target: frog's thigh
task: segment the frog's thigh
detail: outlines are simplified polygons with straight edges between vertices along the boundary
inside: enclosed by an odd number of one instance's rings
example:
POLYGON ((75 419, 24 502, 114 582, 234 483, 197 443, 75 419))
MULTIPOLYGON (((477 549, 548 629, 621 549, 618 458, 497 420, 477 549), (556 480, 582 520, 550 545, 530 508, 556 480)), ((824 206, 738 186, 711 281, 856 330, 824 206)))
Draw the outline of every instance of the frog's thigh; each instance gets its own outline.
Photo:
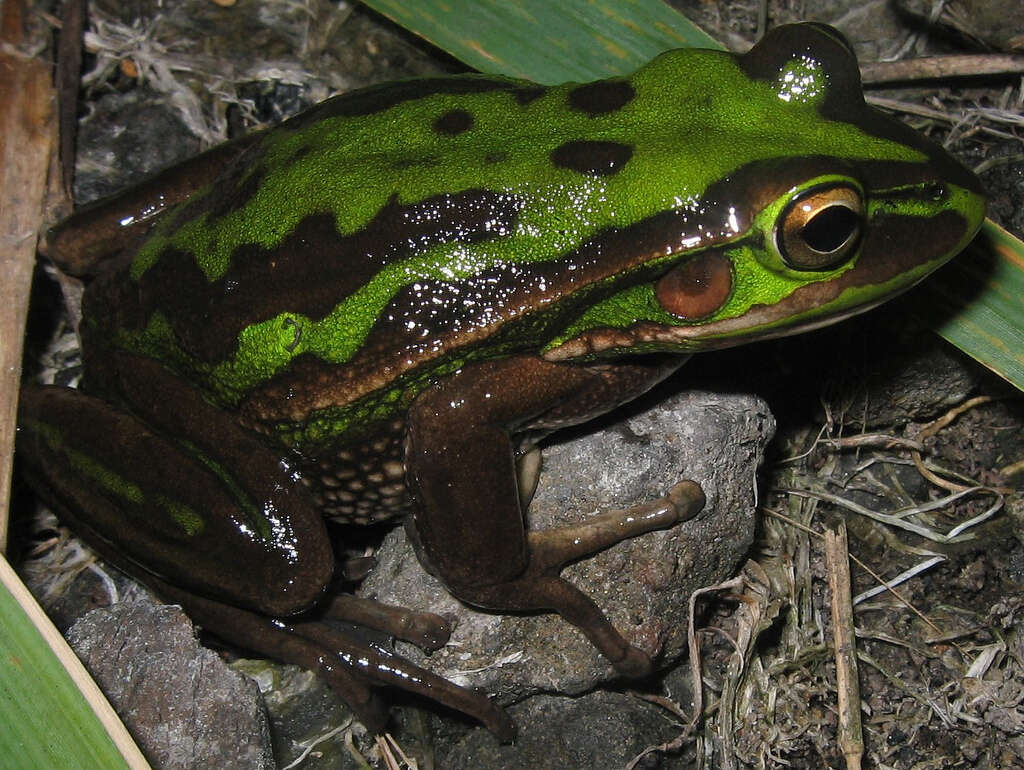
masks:
POLYGON ((64 271, 78 277, 95 275, 111 261, 121 255, 149 229, 155 215, 186 199, 201 188, 216 181, 242 153, 259 141, 263 134, 256 132, 217 146, 199 155, 180 162, 122 192, 79 210, 56 226, 47 236, 46 252, 64 271))
MULTIPOLYGON (((146 572, 203 595, 278 616, 305 609, 320 596, 333 571, 333 558, 324 524, 307 491, 293 480, 281 460, 217 409, 178 393, 147 391, 155 412, 179 412, 179 417, 163 420, 164 435, 132 415, 70 389, 48 387, 23 390, 19 416, 18 452, 27 472, 41 480, 59 514, 102 553, 146 580, 146 572), (201 438, 190 428, 202 425, 209 433, 201 438)), ((168 390, 183 385, 170 376, 168 390)))
POLYGON ((406 462, 408 482, 415 501, 412 525, 422 555, 458 598, 486 608, 513 610, 554 610, 580 629, 623 673, 640 674, 646 669, 647 658, 622 638, 591 599, 557 575, 564 563, 641 533, 676 523, 683 509, 666 502, 663 513, 637 518, 626 513, 612 514, 616 522, 530 534, 525 533, 510 434, 520 425, 543 423, 546 416, 558 415, 559 420, 582 419, 610 408, 628 394, 641 391, 665 373, 637 366, 636 370, 559 365, 524 357, 470 366, 421 394, 409 414, 406 462))

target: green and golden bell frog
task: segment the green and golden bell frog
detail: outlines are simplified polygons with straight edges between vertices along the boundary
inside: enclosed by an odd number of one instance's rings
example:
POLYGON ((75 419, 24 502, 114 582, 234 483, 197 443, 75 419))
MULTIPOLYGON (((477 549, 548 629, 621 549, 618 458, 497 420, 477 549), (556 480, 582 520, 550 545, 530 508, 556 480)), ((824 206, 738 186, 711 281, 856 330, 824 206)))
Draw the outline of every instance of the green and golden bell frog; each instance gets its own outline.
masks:
POLYGON ((68 523, 107 557, 143 578, 209 630, 246 648, 321 670, 374 730, 387 718, 374 689, 383 682, 414 689, 474 716, 507 740, 512 724, 491 701, 320 621, 325 612, 437 647, 448 638, 443 619, 327 592, 338 570, 324 518, 357 526, 403 517, 421 560, 461 601, 495 611, 554 611, 579 628, 624 676, 649 671, 650 655, 623 638, 586 594, 558 576, 565 562, 694 515, 704 504, 698 484, 684 481, 642 516, 607 514, 578 527, 527 533, 516 463, 524 438, 590 419, 644 392, 697 352, 813 329, 872 307, 915 284, 965 247, 984 219, 984 196, 976 178, 935 144, 865 104, 851 48, 834 29, 814 24, 779 27, 744 56, 705 50, 667 51, 628 77, 550 87, 499 77, 472 75, 414 80, 360 90, 334 98, 273 128, 212 151, 69 221, 51 238, 54 261, 88 280, 83 302, 84 389, 29 388, 22 397, 18 448, 28 474, 68 523))

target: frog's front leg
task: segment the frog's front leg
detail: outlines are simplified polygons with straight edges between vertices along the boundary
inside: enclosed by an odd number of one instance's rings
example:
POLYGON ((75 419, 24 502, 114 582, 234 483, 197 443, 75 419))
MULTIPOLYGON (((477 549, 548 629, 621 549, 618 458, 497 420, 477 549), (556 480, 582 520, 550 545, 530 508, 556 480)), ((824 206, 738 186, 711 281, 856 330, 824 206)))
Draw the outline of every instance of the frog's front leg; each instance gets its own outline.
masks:
POLYGON ((415 504, 410 528, 421 557, 459 599, 486 609, 515 611, 553 610, 581 630, 622 674, 637 677, 650 671, 649 655, 628 643, 587 595, 558 575, 565 564, 635 536, 671 526, 699 512, 705 501, 699 486, 690 481, 677 485, 667 497, 636 509, 610 512, 577 526, 526 533, 519 495, 511 436, 521 429, 581 422, 641 393, 665 376, 673 367, 621 364, 589 367, 550 363, 534 357, 520 357, 468 366, 421 394, 410 411, 406 452, 407 479, 415 504))

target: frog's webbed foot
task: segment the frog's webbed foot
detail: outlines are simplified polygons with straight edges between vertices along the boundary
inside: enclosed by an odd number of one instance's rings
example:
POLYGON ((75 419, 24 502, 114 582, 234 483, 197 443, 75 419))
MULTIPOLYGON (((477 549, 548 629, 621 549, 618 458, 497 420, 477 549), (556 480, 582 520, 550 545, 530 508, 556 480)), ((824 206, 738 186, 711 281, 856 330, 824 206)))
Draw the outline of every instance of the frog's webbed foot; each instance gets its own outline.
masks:
MULTIPOLYGON (((316 620, 280 619, 219 603, 152 580, 157 591, 170 600, 181 604, 189 616, 206 629, 258 654, 304 667, 318 673, 345 699, 361 722, 372 732, 382 733, 388 719, 387 708, 374 690, 374 685, 388 685, 412 692, 461 712, 481 722, 502 742, 511 742, 515 733, 514 725, 505 711, 486 696, 455 684, 375 644, 360 640, 338 628, 316 620)), ((387 625, 395 617, 407 615, 415 624, 427 618, 427 626, 434 625, 439 616, 387 607, 381 615, 387 625)), ((357 599, 353 604, 343 600, 332 612, 351 618, 353 613, 368 616, 365 605, 373 602, 357 599)), ((377 621, 366 624, 376 628, 377 621)))
POLYGON ((527 533, 529 564, 522 578, 555 580, 560 585, 550 588, 568 598, 569 593, 578 595, 569 602, 569 606, 579 607, 581 623, 561 609, 562 616, 581 629, 591 642, 602 652, 621 674, 635 679, 650 673, 651 660, 644 652, 626 642, 590 598, 558 576, 565 565, 610 547, 624 540, 656 530, 669 528, 696 515, 704 507, 705 499, 701 486, 692 481, 684 481, 677 484, 662 498, 624 510, 613 510, 594 517, 581 524, 527 533), (599 614, 593 617, 591 608, 599 614))
POLYGON ((528 562, 525 570, 517 578, 500 584, 472 587, 453 587, 453 592, 465 601, 485 607, 512 610, 552 609, 581 630, 594 645, 621 674, 635 679, 650 673, 651 662, 648 655, 625 640, 590 597, 558 575, 565 565, 603 550, 624 540, 656 530, 668 528, 695 515, 704 507, 705 499, 700 486, 692 481, 683 481, 673 487, 665 497, 625 510, 615 510, 596 516, 581 524, 527 533, 528 562))

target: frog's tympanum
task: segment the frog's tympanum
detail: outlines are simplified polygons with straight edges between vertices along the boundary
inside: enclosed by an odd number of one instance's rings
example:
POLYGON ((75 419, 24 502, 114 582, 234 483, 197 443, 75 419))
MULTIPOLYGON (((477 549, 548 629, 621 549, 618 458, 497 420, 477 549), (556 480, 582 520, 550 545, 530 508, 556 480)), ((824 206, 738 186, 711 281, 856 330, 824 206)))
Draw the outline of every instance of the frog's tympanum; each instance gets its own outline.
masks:
POLYGON ((477 718, 504 740, 513 734, 507 715, 482 694, 453 685, 350 631, 352 622, 434 647, 445 644, 449 630, 442 619, 327 591, 341 576, 324 518, 354 526, 403 517, 423 565, 468 604, 494 611, 552 611, 580 629, 623 676, 637 677, 650 670, 649 655, 623 638, 584 591, 559 577, 564 563, 692 516, 704 505, 699 485, 683 481, 662 500, 633 512, 607 514, 561 530, 526 532, 517 458, 545 432, 589 419, 641 394, 681 365, 690 353, 816 328, 868 309, 908 288, 962 250, 982 223, 985 202, 977 179, 936 145, 865 104, 851 48, 835 30, 815 24, 777 28, 746 55, 679 49, 659 56, 629 77, 550 87, 499 77, 471 75, 406 81, 343 94, 271 129, 209 152, 121 197, 80 213, 51 237, 53 259, 88 282, 83 302, 84 389, 28 388, 22 396, 18 450, 27 473, 62 517, 103 555, 143 579, 213 633, 253 651, 321 671, 373 730, 387 720, 375 689, 384 682, 421 693, 477 718))

